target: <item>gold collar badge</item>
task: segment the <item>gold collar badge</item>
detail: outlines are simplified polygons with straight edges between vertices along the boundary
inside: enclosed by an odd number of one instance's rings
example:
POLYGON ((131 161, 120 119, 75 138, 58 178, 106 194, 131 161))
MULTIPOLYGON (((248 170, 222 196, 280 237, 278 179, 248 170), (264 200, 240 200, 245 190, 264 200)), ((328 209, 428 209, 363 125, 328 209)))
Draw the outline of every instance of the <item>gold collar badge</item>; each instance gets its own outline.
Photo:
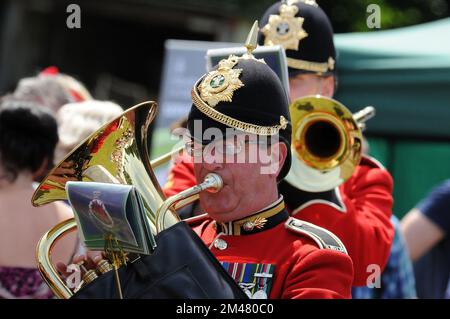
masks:
POLYGON ((284 202, 281 197, 276 203, 269 208, 263 210, 259 212, 254 215, 241 219, 229 222, 221 223, 215 223, 214 226, 216 231, 219 231, 225 235, 242 235, 244 231, 248 233, 258 230, 261 230, 265 228, 269 225, 269 229, 275 226, 279 222, 273 223, 274 219, 273 218, 279 214, 282 213, 285 208, 284 202), (269 220, 272 220, 272 225, 270 225, 269 220))
POLYGON ((263 217, 258 217, 254 219, 255 220, 245 222, 242 226, 242 228, 246 231, 252 231, 254 228, 261 229, 263 228, 267 221, 267 219, 263 217))
POLYGON ((308 36, 303 27, 304 18, 300 17, 295 17, 298 11, 298 7, 292 4, 281 4, 279 11, 280 15, 270 15, 269 20, 262 30, 261 30, 265 37, 264 45, 271 46, 276 45, 280 45, 287 49, 298 50, 299 44, 301 40, 308 36))
POLYGON ((245 85, 238 79, 243 69, 232 69, 238 63, 238 57, 232 55, 225 59, 220 61, 218 69, 210 72, 207 74, 199 86, 199 90, 201 97, 209 106, 214 107, 221 101, 231 102, 234 91, 245 85))

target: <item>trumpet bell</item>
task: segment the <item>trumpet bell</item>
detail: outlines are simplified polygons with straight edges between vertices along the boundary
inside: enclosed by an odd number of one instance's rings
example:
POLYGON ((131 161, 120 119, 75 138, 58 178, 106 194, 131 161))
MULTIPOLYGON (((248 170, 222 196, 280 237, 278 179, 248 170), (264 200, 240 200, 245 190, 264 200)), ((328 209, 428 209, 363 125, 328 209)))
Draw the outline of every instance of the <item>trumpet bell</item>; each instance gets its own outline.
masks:
POLYGON ((352 113, 343 105, 334 99, 316 95, 301 98, 290 104, 290 111, 293 130, 292 141, 293 164, 286 180, 300 189, 312 192, 319 192, 329 190, 337 186, 349 178, 353 173, 361 158, 362 138, 362 132, 352 113))

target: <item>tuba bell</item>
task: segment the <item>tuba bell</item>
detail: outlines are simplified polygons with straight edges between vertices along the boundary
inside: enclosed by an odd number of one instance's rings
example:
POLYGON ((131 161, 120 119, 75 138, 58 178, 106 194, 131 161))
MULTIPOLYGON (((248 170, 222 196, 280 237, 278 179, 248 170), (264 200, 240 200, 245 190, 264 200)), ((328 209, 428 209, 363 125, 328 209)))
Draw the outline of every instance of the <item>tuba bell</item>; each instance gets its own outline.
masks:
MULTIPOLYGON (((67 200, 65 188, 67 182, 72 181, 115 183, 134 185, 142 197, 148 224, 152 233, 156 235, 180 222, 175 210, 197 199, 199 193, 206 190, 213 192, 220 190, 222 186, 222 181, 219 175, 211 174, 206 177, 204 182, 166 200, 154 174, 148 153, 148 128, 155 116, 157 106, 155 102, 144 102, 128 109, 118 117, 103 126, 81 143, 73 150, 49 173, 36 190, 32 198, 32 205, 39 206, 58 200, 67 200)), ((44 280, 58 298, 70 298, 75 294, 58 274, 51 260, 52 249, 59 239, 68 233, 76 230, 77 224, 73 218, 59 224, 44 234, 37 246, 36 255, 38 268, 44 280)), ((85 281, 95 280, 96 274, 91 272, 91 279, 85 281)))
POLYGON ((330 190, 340 185, 350 177, 361 160, 363 141, 362 129, 366 126, 364 122, 375 115, 375 107, 369 106, 358 112, 353 114, 342 104, 333 99, 318 95, 303 97, 294 101, 289 106, 292 124, 292 144, 291 149, 293 161, 290 171, 285 180, 292 185, 304 191, 313 192, 321 192, 330 190))

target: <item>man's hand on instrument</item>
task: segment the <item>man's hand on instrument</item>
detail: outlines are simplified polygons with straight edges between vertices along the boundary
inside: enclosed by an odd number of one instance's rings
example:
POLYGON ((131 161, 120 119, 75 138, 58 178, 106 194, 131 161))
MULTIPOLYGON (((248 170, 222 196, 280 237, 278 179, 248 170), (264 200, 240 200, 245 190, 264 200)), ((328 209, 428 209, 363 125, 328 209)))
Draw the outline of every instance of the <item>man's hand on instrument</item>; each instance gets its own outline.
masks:
MULTIPOLYGON (((104 259, 103 252, 99 251, 88 251, 86 254, 76 255, 73 257, 72 262, 73 265, 79 265, 81 269, 80 268, 82 277, 87 270, 95 269, 97 265, 100 260, 104 259)), ((62 262, 58 262, 56 265, 58 272, 66 279, 73 271, 71 271, 70 266, 62 262)))

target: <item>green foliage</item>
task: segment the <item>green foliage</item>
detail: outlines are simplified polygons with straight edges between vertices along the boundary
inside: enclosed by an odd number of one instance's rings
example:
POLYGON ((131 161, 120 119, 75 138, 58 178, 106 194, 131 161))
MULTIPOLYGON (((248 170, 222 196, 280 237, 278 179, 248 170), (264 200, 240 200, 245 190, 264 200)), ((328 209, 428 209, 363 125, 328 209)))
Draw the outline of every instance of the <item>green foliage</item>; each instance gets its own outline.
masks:
MULTIPOLYGON (((336 33, 347 32, 358 32, 373 31, 367 27, 366 21, 370 13, 367 13, 367 7, 371 4, 375 4, 379 6, 381 11, 381 29, 387 29, 417 24, 447 17, 450 15, 450 5, 448 0, 342 0, 317 0, 317 2, 324 10, 330 18, 336 33)), ((226 0, 228 9, 239 17, 247 19, 259 19, 267 8, 276 1, 270 0, 256 0, 252 1, 244 0, 226 0)), ((209 4, 217 2, 209 0, 209 4)), ((225 1, 217 1, 218 5, 225 1)))
POLYGON ((341 32, 372 31, 367 26, 366 21, 371 12, 367 13, 367 7, 371 4, 375 4, 380 7, 381 19, 381 29, 388 29, 406 26, 431 21, 449 16, 449 6, 446 0, 413 0, 405 1, 383 0, 354 0, 350 1, 346 0, 319 0, 318 2, 328 15, 333 23, 336 32, 341 32))
MULTIPOLYGON (((351 32, 359 32, 372 31, 373 29, 368 28, 366 23, 367 17, 371 14, 366 11, 369 4, 375 4, 379 6, 381 11, 381 29, 387 29, 406 26, 430 21, 450 16, 450 0, 339 0, 315 0, 324 10, 330 18, 336 33, 351 32)), ((160 0, 144 0, 150 4, 154 4, 161 7, 171 7, 178 10, 198 12, 208 15, 221 16, 230 19, 242 19, 251 21, 261 18, 267 8, 277 1, 273 0, 166 0, 162 4, 160 0)))
POLYGON ((349 32, 358 32, 373 31, 367 27, 367 17, 372 13, 367 11, 367 7, 371 4, 375 4, 380 7, 381 23, 381 29, 388 29, 417 24, 443 18, 449 16, 450 11, 448 0, 409 0, 407 1, 391 0, 319 0, 317 1, 331 19, 334 29, 336 33, 349 32))

